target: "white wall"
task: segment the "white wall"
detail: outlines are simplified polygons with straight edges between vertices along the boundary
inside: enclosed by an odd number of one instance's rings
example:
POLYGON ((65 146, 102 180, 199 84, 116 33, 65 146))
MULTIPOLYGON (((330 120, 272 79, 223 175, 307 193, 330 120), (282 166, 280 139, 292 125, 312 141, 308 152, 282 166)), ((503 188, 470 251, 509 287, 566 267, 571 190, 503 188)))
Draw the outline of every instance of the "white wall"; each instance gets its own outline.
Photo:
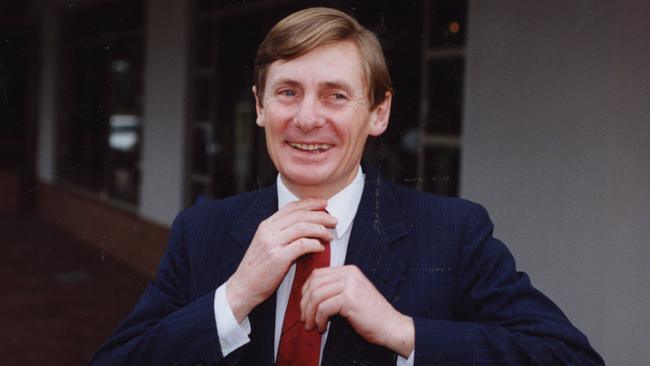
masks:
POLYGON ((56 125, 56 84, 57 66, 59 38, 59 15, 58 8, 54 1, 48 1, 42 5, 40 14, 42 22, 41 35, 42 44, 41 55, 39 95, 38 106, 38 128, 36 162, 37 177, 41 182, 52 183, 55 179, 55 162, 56 158, 55 149, 56 125))
POLYGON ((530 274, 534 284, 552 298, 587 336, 609 365, 644 365, 650 359, 650 212, 650 2, 642 0, 604 1, 557 0, 543 1, 498 0, 493 1, 470 1, 461 188, 462 195, 486 205, 496 225, 496 235, 507 243, 517 258, 519 267, 530 274))
POLYGON ((170 224, 177 213, 183 206, 185 149, 185 134, 187 74, 189 28, 189 2, 169 0, 148 0, 146 12, 147 21, 145 36, 146 41, 144 93, 144 117, 141 182, 139 212, 144 217, 162 224, 170 224))

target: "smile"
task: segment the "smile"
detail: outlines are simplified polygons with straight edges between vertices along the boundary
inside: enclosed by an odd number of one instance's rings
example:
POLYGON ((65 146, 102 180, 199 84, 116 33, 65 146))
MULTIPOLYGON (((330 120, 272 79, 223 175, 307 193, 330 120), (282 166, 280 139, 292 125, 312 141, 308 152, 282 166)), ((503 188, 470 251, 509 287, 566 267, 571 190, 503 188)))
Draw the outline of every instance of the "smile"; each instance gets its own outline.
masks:
POLYGON ((307 151, 324 151, 328 150, 333 146, 330 144, 311 144, 297 143, 289 142, 288 145, 296 149, 307 151))

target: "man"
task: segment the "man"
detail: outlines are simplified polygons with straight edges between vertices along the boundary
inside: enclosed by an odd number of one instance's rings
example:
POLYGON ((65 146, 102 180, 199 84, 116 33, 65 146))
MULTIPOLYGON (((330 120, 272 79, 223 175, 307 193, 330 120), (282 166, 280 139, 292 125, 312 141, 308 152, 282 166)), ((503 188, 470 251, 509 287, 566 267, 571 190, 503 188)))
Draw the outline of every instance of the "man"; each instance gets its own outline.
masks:
POLYGON ((127 364, 330 365, 567 364, 580 365, 603 364, 584 336, 574 328, 554 304, 531 286, 525 274, 516 272, 513 259, 504 245, 491 236, 492 226, 484 209, 467 201, 421 193, 384 181, 378 173, 360 164, 366 138, 382 134, 388 125, 393 90, 381 48, 375 36, 341 11, 315 7, 294 13, 277 24, 261 44, 256 57, 254 94, 256 99, 257 124, 265 130, 268 152, 279 173, 275 186, 184 210, 174 222, 169 245, 154 282, 148 286, 137 306, 94 357, 94 364, 127 364))

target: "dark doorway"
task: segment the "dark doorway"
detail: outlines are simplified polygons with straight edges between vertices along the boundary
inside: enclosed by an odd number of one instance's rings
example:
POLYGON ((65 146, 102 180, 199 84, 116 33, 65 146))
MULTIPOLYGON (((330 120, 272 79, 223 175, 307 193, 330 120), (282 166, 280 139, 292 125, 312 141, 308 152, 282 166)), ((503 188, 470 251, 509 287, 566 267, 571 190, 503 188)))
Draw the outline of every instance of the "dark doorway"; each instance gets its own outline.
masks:
POLYGON ((35 174, 37 98, 37 80, 39 43, 38 28, 34 24, 29 6, 10 6, 0 4, 3 14, 0 20, 0 212, 12 212, 33 207, 33 195, 27 194, 36 184, 35 174))

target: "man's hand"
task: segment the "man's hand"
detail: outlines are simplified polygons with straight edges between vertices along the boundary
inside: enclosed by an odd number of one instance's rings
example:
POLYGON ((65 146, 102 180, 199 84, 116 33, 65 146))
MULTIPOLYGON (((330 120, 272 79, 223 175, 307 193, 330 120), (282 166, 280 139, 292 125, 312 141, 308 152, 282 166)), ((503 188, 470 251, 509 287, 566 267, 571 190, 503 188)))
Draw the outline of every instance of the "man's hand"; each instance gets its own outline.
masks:
POLYGON ((377 290, 356 266, 349 265, 341 267, 323 268, 314 270, 303 286, 302 293, 301 307, 302 315, 301 320, 305 322, 306 329, 317 327, 319 331, 324 332, 327 326, 328 318, 333 315, 338 314, 345 317, 358 334, 371 343, 378 344, 391 349, 405 358, 409 356, 414 346, 415 331, 412 318, 399 313, 377 290))
POLYGON ((261 223, 258 227, 253 239, 235 273, 228 280, 226 286, 226 297, 238 322, 242 321, 254 307, 268 298, 277 288, 293 262, 299 257, 306 253, 323 251, 324 247, 319 240, 330 241, 332 236, 328 229, 336 226, 336 218, 323 211, 327 204, 327 200, 315 199, 305 199, 290 203, 261 223))

